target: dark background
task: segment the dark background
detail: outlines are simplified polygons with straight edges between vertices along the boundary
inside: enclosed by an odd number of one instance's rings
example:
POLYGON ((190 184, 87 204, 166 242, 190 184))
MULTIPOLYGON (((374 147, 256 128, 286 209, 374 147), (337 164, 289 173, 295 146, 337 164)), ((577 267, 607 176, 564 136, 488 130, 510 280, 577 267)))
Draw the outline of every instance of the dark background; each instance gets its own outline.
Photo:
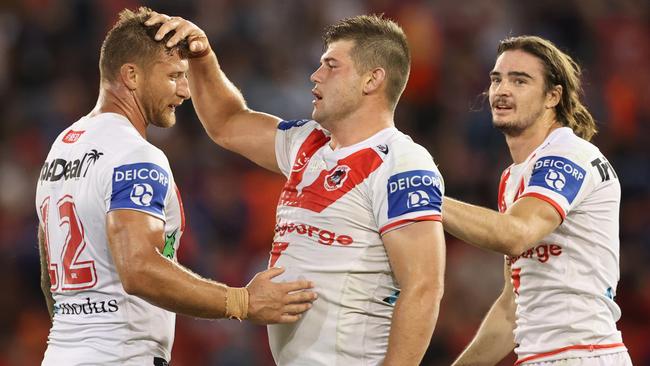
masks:
MULTIPOLYGON (((623 191, 621 214, 621 278, 616 299, 624 314, 618 324, 635 365, 650 365, 650 268, 650 188, 650 46, 649 1, 566 0, 556 1, 477 0, 401 1, 381 0, 147 1, 1 0, 0 11, 0 282, 4 286, 0 303, 0 366, 40 364, 50 323, 40 289, 34 196, 36 177, 52 141, 61 130, 93 109, 98 91, 98 59, 100 44, 120 9, 145 4, 159 11, 188 18, 205 29, 226 73, 241 88, 251 107, 286 118, 308 118, 312 112, 309 76, 318 65, 322 47, 319 34, 325 25, 347 16, 371 12, 384 13, 400 22, 408 35, 413 55, 412 75, 395 117, 397 126, 431 151, 445 178, 448 195, 495 209, 498 177, 511 161, 501 134, 492 129, 490 114, 479 95, 488 85, 488 73, 494 62, 497 41, 509 35, 532 34, 549 38, 583 65, 587 105, 598 121, 600 132, 595 141, 618 172, 623 191)), ((167 153, 184 201, 188 223, 180 252, 180 262, 202 275, 233 285, 243 285, 267 263, 273 229, 275 205, 283 180, 214 145, 205 135, 189 102, 178 110, 177 126, 168 130, 149 128, 149 140, 167 153)), ((446 288, 439 320, 424 365, 448 365, 469 341, 502 286, 502 256, 473 248, 450 237, 448 241, 446 288)), ((235 321, 207 321, 178 316, 173 365, 272 365, 265 328, 235 321)))

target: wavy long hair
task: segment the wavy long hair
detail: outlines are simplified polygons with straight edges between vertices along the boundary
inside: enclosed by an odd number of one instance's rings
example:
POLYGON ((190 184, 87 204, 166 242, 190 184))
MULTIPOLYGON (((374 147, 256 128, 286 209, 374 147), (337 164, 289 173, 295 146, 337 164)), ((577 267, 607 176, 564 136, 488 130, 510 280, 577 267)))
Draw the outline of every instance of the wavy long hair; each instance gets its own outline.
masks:
POLYGON ((559 122, 573 130, 575 134, 588 141, 597 133, 596 122, 581 100, 584 95, 581 84, 581 68, 571 57, 560 50, 551 42, 542 38, 534 36, 519 36, 505 39, 500 42, 497 51, 497 57, 507 50, 520 50, 528 53, 540 59, 544 65, 545 79, 545 91, 549 91, 555 86, 559 84, 562 88, 561 100, 555 108, 557 118, 559 122))

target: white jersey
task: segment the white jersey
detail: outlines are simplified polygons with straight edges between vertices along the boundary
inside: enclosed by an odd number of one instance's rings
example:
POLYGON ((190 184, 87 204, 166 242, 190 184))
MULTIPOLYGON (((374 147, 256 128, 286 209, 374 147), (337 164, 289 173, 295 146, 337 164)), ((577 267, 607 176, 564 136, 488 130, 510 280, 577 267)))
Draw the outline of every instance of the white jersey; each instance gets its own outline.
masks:
POLYGON ((329 134, 313 120, 282 121, 278 127, 275 146, 278 165, 288 179, 278 203, 276 231, 269 265, 287 268, 280 280, 307 279, 313 281, 319 298, 298 323, 268 326, 270 346, 276 363, 280 365, 380 365, 385 357, 394 306, 401 288, 394 278, 382 240, 382 234, 416 221, 441 220, 441 205, 444 192, 442 179, 429 153, 395 128, 388 128, 355 145, 331 150, 329 134))
POLYGON ((519 256, 505 258, 512 271, 512 281, 516 297, 516 328, 514 332, 518 364, 620 352, 626 350, 615 324, 622 314, 614 299, 619 278, 619 210, 621 191, 617 176, 610 164, 597 147, 575 135, 569 127, 554 130, 541 145, 521 164, 513 165, 504 171, 499 189, 499 209, 503 213, 520 197, 535 197, 551 204, 564 220, 558 228, 519 256))
POLYGON ((36 194, 36 206, 40 222, 45 232, 45 242, 52 294, 55 302, 53 322, 43 365, 154 365, 154 358, 169 360, 174 336, 175 314, 152 305, 143 299, 129 295, 123 289, 108 246, 106 230, 106 216, 108 211, 121 209, 136 210, 154 216, 164 221, 165 243, 163 254, 174 261, 184 223, 182 204, 167 160, 163 152, 146 141, 126 118, 117 114, 107 113, 81 119, 60 134, 54 142, 41 171, 36 194))

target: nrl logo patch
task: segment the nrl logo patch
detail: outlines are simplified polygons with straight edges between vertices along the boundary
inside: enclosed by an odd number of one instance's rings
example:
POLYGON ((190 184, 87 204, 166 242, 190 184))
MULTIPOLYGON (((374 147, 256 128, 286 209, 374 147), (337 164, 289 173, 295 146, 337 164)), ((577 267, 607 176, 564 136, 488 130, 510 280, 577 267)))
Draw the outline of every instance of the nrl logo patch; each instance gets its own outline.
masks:
POLYGON ((346 165, 342 165, 336 167, 332 172, 325 177, 324 182, 324 188, 328 191, 333 191, 340 188, 348 177, 348 173, 351 169, 346 165))

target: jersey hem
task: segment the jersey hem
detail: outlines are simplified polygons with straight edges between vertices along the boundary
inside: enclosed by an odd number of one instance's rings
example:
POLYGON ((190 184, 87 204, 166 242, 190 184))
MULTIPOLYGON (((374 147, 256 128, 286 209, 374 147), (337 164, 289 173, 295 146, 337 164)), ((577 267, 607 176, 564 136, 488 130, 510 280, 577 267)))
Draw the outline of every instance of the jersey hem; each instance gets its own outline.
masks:
POLYGON ((531 361, 539 362, 552 361, 554 359, 545 359, 548 357, 554 356, 564 352, 578 350, 583 350, 591 352, 598 350, 613 349, 621 347, 624 348, 619 351, 627 351, 627 349, 623 343, 613 343, 615 344, 593 345, 575 345, 563 347, 552 351, 531 355, 518 360, 515 362, 514 366, 518 366, 531 361))

